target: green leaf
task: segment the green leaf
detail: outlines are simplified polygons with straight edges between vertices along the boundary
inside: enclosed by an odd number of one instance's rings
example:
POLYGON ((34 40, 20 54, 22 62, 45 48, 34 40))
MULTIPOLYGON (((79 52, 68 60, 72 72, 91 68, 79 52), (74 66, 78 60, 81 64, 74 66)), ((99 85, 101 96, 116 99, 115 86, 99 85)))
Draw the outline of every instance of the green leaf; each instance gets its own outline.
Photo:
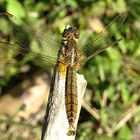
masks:
POLYGON ((132 134, 130 128, 126 125, 124 125, 120 130, 118 134, 118 140, 132 140, 132 134))
POLYGON ((78 8, 77 2, 74 0, 69 0, 71 1, 67 1, 67 4, 72 6, 76 8, 77 6, 78 8))
POLYGON ((114 100, 115 94, 115 90, 113 86, 111 84, 108 89, 109 95, 108 94, 109 97, 108 98, 112 100, 114 100))
POLYGON ((0 21, 1 27, 0 25, 0 30, 4 32, 6 34, 8 34, 9 30, 8 26, 8 22, 4 19, 1 19, 0 21))
POLYGON ((7 6, 7 12, 14 15, 19 18, 24 18, 25 16, 25 12, 21 4, 16 0, 9 0, 7 6))
POLYGON ((128 90, 128 88, 125 82, 121 82, 118 87, 118 88, 121 92, 121 95, 124 102, 125 103, 129 104, 129 94, 127 88, 128 90))
POLYGON ((104 135, 97 135, 95 140, 113 140, 115 139, 104 135))

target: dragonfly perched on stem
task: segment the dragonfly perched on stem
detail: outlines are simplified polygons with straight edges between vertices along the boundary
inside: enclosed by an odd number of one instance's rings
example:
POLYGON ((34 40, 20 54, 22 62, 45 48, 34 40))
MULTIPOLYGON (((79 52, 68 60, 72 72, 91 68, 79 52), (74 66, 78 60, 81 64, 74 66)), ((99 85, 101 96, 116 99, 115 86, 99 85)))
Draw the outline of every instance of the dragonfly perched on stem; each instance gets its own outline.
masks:
MULTIPOLYGON (((77 42, 80 36, 80 34, 77 29, 77 28, 71 26, 67 26, 63 32, 62 35, 61 44, 60 49, 58 44, 48 35, 42 35, 39 33, 33 30, 27 25, 14 16, 8 13, 1 13, 0 18, 4 18, 7 19, 10 24, 11 29, 10 27, 11 32, 9 42, 5 41, 0 41, 0 50, 5 49, 9 49, 13 50, 16 55, 17 50, 20 54, 24 55, 28 53, 31 57, 32 56, 39 66, 40 65, 43 69, 47 69, 50 63, 51 63, 51 65, 55 66, 55 69, 59 69, 60 75, 64 77, 65 79, 65 100, 66 112, 69 125, 69 128, 68 135, 75 135, 76 131, 75 126, 75 121, 77 117, 78 104, 77 91, 77 78, 76 74, 78 69, 79 69, 79 66, 85 63, 99 53, 112 46, 117 44, 120 40, 120 39, 114 41, 106 45, 103 45, 99 47, 96 47, 100 41, 104 37, 109 38, 113 37, 114 24, 117 24, 117 29, 119 29, 123 24, 126 18, 126 13, 123 13, 119 15, 108 25, 106 27, 98 36, 93 39, 87 42, 86 47, 88 48, 83 48, 79 46, 78 42, 77 42), (38 51, 32 51, 28 48, 30 41, 26 42, 22 40, 29 40, 30 37, 34 37, 35 40, 38 47, 38 51), (82 56, 87 51, 91 53, 85 58, 82 57, 82 56), (41 65, 43 64, 40 62, 45 62, 45 64, 41 65)), ((55 70, 54 72, 54 77, 55 75, 55 70)))

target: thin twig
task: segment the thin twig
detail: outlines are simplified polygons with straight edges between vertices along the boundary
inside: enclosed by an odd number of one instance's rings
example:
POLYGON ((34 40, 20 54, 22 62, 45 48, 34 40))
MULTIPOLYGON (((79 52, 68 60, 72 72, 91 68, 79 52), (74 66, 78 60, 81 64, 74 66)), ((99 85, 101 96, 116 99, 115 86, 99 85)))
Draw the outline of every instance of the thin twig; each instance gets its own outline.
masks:
POLYGON ((140 107, 135 107, 134 109, 134 107, 130 109, 124 114, 123 113, 123 117, 122 117, 120 121, 119 119, 119 121, 113 129, 113 133, 117 132, 120 128, 124 126, 125 123, 126 125, 126 121, 127 122, 135 115, 139 112, 140 112, 140 107))
POLYGON ((95 109, 90 107, 84 100, 82 104, 82 105, 84 108, 85 109, 97 120, 99 121, 100 120, 100 116, 99 115, 95 109))

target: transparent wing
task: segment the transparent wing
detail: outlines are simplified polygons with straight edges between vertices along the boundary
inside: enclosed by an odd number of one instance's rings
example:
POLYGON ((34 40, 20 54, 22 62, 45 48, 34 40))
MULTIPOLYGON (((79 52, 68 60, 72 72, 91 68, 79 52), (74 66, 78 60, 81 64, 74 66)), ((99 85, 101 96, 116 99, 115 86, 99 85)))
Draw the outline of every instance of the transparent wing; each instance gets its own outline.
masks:
POLYGON ((0 24, 0 34, 1 34, 5 37, 2 39, 0 39, 0 50, 4 49, 2 50, 11 49, 13 52, 14 50, 15 55, 22 54, 23 56, 28 54, 29 55, 32 57, 36 64, 40 66, 44 69, 49 68, 47 67, 53 66, 56 62, 59 45, 57 41, 53 39, 51 35, 47 34, 44 35, 38 32, 33 30, 30 26, 24 23, 20 20, 14 16, 8 13, 0 13, 0 20, 2 24, 0 24), (3 23, 7 23, 7 26, 3 24, 3 23), (5 30, 5 26, 7 27, 5 30))
MULTIPOLYGON (((46 70, 47 69, 50 67, 54 67, 54 66, 56 63, 57 57, 53 57, 48 55, 47 53, 45 54, 44 50, 41 51, 40 49, 39 52, 35 51, 32 51, 28 49, 26 49, 17 45, 15 45, 5 42, 0 41, 0 52, 4 54, 6 52, 9 54, 7 55, 12 55, 12 57, 18 57, 20 53, 23 56, 28 55, 28 60, 26 60, 24 61, 33 60, 35 64, 36 64, 42 68, 46 70)), ((4 61, 5 55, 2 56, 1 54, 1 57, 0 57, 2 61, 4 61)))
MULTIPOLYGON (((54 40, 50 34, 43 34, 37 31, 33 30, 34 29, 27 24, 23 22, 19 19, 13 15, 8 13, 0 13, 0 17, 2 17, 8 19, 9 19, 10 29, 12 26, 12 31, 10 32, 13 38, 15 35, 17 38, 17 35, 20 35, 20 37, 24 37, 26 35, 30 35, 30 36, 35 38, 38 39, 39 42, 41 42, 41 44, 45 45, 43 46, 54 48, 52 49, 57 48, 58 50, 58 40, 54 40)), ((23 46, 24 44, 23 42, 19 42, 22 44, 19 44, 23 46)))
POLYGON ((123 64, 124 68, 124 73, 128 75, 126 76, 130 76, 130 75, 134 77, 136 79, 140 80, 140 66, 139 68, 140 57, 129 57, 125 56, 123 59, 124 66, 123 64))
POLYGON ((86 54, 87 58, 81 61, 84 63, 86 62, 93 57, 99 53, 103 51, 109 47, 110 47, 118 43, 121 39, 116 39, 116 37, 114 37, 114 34, 117 33, 117 29, 118 31, 123 24, 125 20, 127 15, 125 14, 127 13, 123 13, 119 15, 107 25, 103 31, 101 31, 95 38, 95 34, 91 35, 93 37, 90 37, 88 41, 84 46, 86 47, 82 48, 81 48, 84 53, 86 54))

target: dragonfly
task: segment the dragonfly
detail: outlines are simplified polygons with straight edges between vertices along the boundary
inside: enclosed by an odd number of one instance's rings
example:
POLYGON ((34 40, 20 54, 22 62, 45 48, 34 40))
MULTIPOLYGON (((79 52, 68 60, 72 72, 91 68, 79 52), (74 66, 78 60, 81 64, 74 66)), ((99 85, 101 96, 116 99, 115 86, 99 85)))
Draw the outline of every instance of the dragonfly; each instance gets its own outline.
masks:
POLYGON ((8 13, 1 13, 0 15, 0 19, 7 19, 10 24, 10 30, 11 30, 10 34, 11 36, 5 41, 0 40, 0 50, 5 49, 9 49, 14 51, 15 56, 17 52, 24 56, 25 55, 29 53, 29 55, 33 57, 36 63, 42 68, 46 70, 50 65, 56 68, 60 67, 60 71, 61 75, 65 77, 65 105, 67 117, 69 125, 69 129, 67 134, 70 136, 75 135, 76 131, 75 126, 75 121, 77 116, 78 104, 77 82, 77 78, 76 74, 80 66, 84 64, 91 59, 96 55, 108 48, 117 44, 120 40, 121 39, 118 39, 106 45, 103 44, 102 46, 98 47, 96 47, 101 40, 106 36, 106 38, 110 38, 113 37, 114 24, 116 24, 118 29, 122 26, 126 18, 126 13, 124 13, 120 14, 107 25, 104 30, 99 33, 96 37, 91 39, 92 40, 87 41, 86 46, 88 48, 80 47, 80 46, 78 42, 80 35, 80 34, 77 28, 69 25, 65 28, 62 34, 62 37, 60 45, 54 40, 53 40, 51 36, 47 34, 43 35, 40 33, 34 30, 20 20, 16 17, 15 16, 8 13), (34 38, 35 40, 36 46, 39 46, 38 51, 31 50, 27 47, 31 46, 29 44, 30 37, 34 38), (91 53, 88 55, 84 55, 84 54, 87 50, 91 53), (24 40, 29 40, 27 41, 22 41, 24 40), (83 55, 87 57, 82 57, 83 55))

